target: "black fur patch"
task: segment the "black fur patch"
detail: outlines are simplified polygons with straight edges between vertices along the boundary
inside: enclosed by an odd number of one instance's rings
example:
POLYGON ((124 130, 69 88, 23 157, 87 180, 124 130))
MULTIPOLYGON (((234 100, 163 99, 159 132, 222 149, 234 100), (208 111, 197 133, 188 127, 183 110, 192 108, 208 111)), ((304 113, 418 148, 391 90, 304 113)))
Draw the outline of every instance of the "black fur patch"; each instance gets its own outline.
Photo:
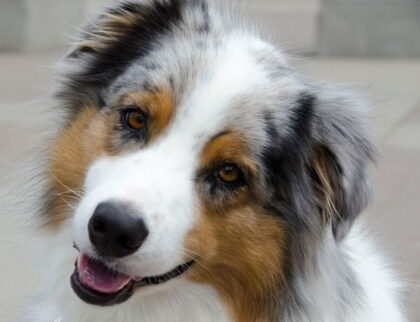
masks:
POLYGON ((200 26, 198 31, 201 33, 209 33, 210 29, 210 19, 208 9, 208 5, 206 2, 202 2, 201 6, 201 10, 203 15, 203 24, 200 26))
MULTIPOLYGON (((86 68, 82 73, 70 75, 64 85, 63 89, 57 94, 58 98, 62 99, 70 109, 77 112, 80 106, 88 101, 96 104, 100 99, 100 94, 101 90, 106 88, 119 76, 125 71, 132 61, 139 59, 148 55, 153 48, 158 45, 158 40, 162 35, 171 33, 174 28, 182 23, 182 12, 183 6, 187 5, 190 1, 180 0, 172 0, 170 1, 155 1, 145 4, 130 2, 124 2, 118 8, 109 10, 109 13, 115 15, 121 15, 123 11, 128 12, 136 18, 133 23, 125 25, 122 35, 119 36, 104 49, 96 51, 88 51, 92 58, 89 58, 90 62, 86 68)), ((79 52, 74 52, 67 57, 77 59, 81 57, 81 53, 79 48, 79 52)), ((94 39, 95 36, 88 36, 86 40, 94 39)), ((101 30, 96 31, 88 30, 89 33, 101 32, 101 30)))
MULTIPOLYGON (((157 39, 163 34, 169 33, 174 26, 180 23, 182 17, 181 10, 182 0, 173 0, 169 1, 161 2, 156 1, 146 5, 137 3, 126 3, 121 6, 122 10, 127 11, 139 18, 132 25, 127 25, 127 29, 124 35, 103 52, 100 53, 86 73, 86 81, 96 85, 106 86, 122 73, 127 67, 132 60, 138 59, 147 55, 156 43, 157 39)), ((109 12, 118 15, 118 10, 109 12)))
POLYGON ((269 171, 270 175, 266 178, 271 187, 275 188, 283 177, 288 174, 292 174, 297 172, 296 167, 301 166, 301 161, 305 160, 308 153, 312 128, 313 108, 314 99, 312 95, 304 94, 297 100, 296 106, 293 110, 289 120, 289 134, 285 137, 280 137, 279 132, 273 123, 271 115, 267 113, 265 116, 266 131, 272 143, 267 147, 263 153, 264 168, 269 171))
POLYGON ((306 166, 311 144, 314 96, 307 94, 303 94, 297 101, 289 120, 289 133, 285 137, 281 137, 278 130, 272 120, 271 114, 266 114, 265 119, 266 131, 272 143, 263 151, 262 160, 266 174, 265 181, 272 191, 273 196, 271 204, 265 206, 272 212, 276 208, 275 212, 297 229, 305 224, 304 212, 301 208, 308 203, 307 190, 311 184, 307 174, 306 166))
POLYGON ((297 105, 293 112, 293 113, 290 119, 291 123, 290 127, 293 131, 292 135, 296 136, 293 139, 298 141, 303 139, 307 139, 311 134, 311 127, 313 114, 314 104, 315 99, 314 96, 306 93, 303 93, 297 101, 297 105))

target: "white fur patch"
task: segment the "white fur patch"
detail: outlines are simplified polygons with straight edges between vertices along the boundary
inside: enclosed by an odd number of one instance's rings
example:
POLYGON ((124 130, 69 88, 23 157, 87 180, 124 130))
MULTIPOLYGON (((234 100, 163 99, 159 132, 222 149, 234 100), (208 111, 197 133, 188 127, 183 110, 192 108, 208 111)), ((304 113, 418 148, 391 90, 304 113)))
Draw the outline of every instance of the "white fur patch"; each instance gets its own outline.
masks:
POLYGON ((127 202, 136 209, 148 228, 149 234, 141 248, 134 254, 120 261, 130 274, 137 276, 153 276, 163 274, 185 262, 184 244, 186 235, 194 226, 196 219, 194 200, 194 179, 201 150, 211 137, 224 130, 226 125, 226 117, 231 109, 232 100, 257 88, 267 80, 267 76, 262 68, 258 66, 241 39, 232 38, 226 45, 210 66, 212 73, 205 81, 198 83, 177 109, 177 116, 166 135, 149 147, 126 155, 114 157, 102 157, 91 166, 86 176, 85 195, 77 208, 73 222, 74 232, 74 241, 83 253, 93 254, 94 250, 90 242, 87 229, 89 221, 98 203, 114 200, 127 202))
POLYGON ((149 234, 144 243, 136 253, 119 261, 125 272, 135 276, 153 276, 166 273, 185 261, 184 240, 196 222, 194 180, 198 160, 201 150, 211 137, 225 129, 227 116, 231 111, 233 99, 249 93, 267 81, 267 75, 251 55, 245 42, 240 38, 233 37, 208 65, 209 76, 199 82, 178 106, 176 117, 165 135, 149 147, 132 153, 113 157, 102 157, 95 161, 87 171, 84 196, 76 208, 72 223, 63 223, 63 229, 48 242, 55 245, 48 250, 52 255, 45 264, 48 270, 54 273, 46 279, 44 291, 46 298, 41 298, 40 310, 36 315, 35 321, 53 320, 59 315, 63 321, 138 321, 139 316, 145 321, 228 321, 227 313, 215 290, 203 285, 194 284, 181 277, 157 286, 137 290, 132 298, 126 302, 110 308, 95 307, 82 302, 70 288, 69 278, 72 273, 77 252, 71 248, 73 240, 82 253, 94 255, 95 251, 89 239, 88 223, 97 205, 102 202, 112 200, 127 202, 136 209, 148 228, 149 234))
MULTIPOLYGON (((143 88, 146 79, 151 85, 163 85, 173 89, 177 102, 174 118, 162 135, 144 148, 117 156, 101 156, 90 165, 86 174, 83 197, 75 206, 74 215, 54 232, 46 232, 41 240, 33 240, 41 249, 38 265, 43 275, 37 297, 25 312, 24 321, 101 322, 167 321, 176 322, 218 322, 231 321, 223 302, 212 287, 189 282, 183 275, 160 285, 139 288, 127 302, 111 307, 99 307, 86 304, 71 290, 70 279, 78 252, 72 248, 73 240, 84 254, 96 255, 89 238, 88 223, 98 203, 115 200, 129 203, 146 224, 149 234, 140 248, 133 254, 119 260, 119 266, 124 273, 145 277, 164 274, 189 259, 184 248, 185 238, 197 222, 195 182, 199 158, 203 148, 214 136, 234 125, 238 127, 258 154, 267 145, 271 145, 266 136, 267 118, 278 128, 279 133, 287 133, 292 108, 308 84, 289 70, 284 70, 286 63, 283 54, 244 31, 232 31, 234 22, 224 23, 221 13, 209 8, 212 21, 211 33, 203 36, 196 27, 206 22, 205 16, 195 17, 196 11, 188 12, 186 19, 195 26, 189 25, 159 39, 163 43, 141 62, 134 60, 101 95, 104 102, 115 103, 125 92, 143 88)), ((295 311, 283 313, 287 321, 337 322, 344 315, 351 322, 384 321, 393 322, 404 321, 397 302, 398 284, 359 229, 355 228, 339 246, 332 236, 331 229, 326 232, 319 247, 311 254, 316 260, 316 265, 303 266, 305 273, 297 279, 296 285, 302 303, 288 303, 295 311), (352 259, 348 265, 361 287, 362 305, 357 301, 347 304, 338 283, 344 279, 336 265, 343 254, 352 259)), ((82 79, 90 52, 68 59, 62 70, 64 77, 82 79)), ((336 118, 345 121, 336 105, 331 104, 336 118)), ((72 94, 79 101, 78 91, 72 94)))

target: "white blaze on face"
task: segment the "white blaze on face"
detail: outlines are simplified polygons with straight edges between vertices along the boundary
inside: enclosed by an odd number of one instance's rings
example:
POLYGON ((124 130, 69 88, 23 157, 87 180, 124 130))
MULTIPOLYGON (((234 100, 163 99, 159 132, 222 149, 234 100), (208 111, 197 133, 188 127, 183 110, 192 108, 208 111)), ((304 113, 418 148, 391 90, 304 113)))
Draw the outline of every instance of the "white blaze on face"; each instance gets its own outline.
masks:
POLYGON ((76 212, 74 219, 74 229, 75 241, 83 253, 91 254, 93 250, 88 234, 88 223, 97 205, 102 201, 117 200, 130 203, 138 211, 138 215, 142 217, 150 233, 144 243, 136 253, 124 259, 124 263, 134 273, 144 276, 163 274, 185 261, 183 245, 185 237, 192 228, 198 215, 194 210, 194 183, 198 160, 203 147, 211 137, 225 129, 227 116, 233 99, 239 96, 252 94, 256 88, 267 82, 267 76, 252 56, 248 47, 244 47, 245 42, 238 39, 227 42, 224 48, 213 58, 209 58, 208 73, 209 77, 198 83, 190 94, 184 93, 184 99, 176 108, 176 115, 166 134, 148 147, 129 154, 112 157, 102 157, 93 164, 88 171, 85 184, 85 195, 76 212))

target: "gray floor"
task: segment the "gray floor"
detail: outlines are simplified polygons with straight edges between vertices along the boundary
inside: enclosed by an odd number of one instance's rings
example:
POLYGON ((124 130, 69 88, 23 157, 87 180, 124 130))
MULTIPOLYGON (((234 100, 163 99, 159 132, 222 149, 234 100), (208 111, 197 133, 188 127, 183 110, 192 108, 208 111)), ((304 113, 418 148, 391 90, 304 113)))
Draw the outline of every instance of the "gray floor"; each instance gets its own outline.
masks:
MULTIPOLYGON (((341 82, 366 93, 374 106, 373 120, 377 132, 378 142, 382 152, 375 174, 375 198, 367 213, 372 229, 383 248, 392 258, 402 277, 407 284, 406 301, 411 321, 420 321, 420 256, 419 219, 420 193, 420 61, 396 60, 386 60, 300 59, 295 61, 298 67, 319 80, 336 81, 341 82)), ((0 178, 10 178, 2 181, 4 187, 9 185, 9 180, 15 180, 9 176, 8 166, 26 155, 25 150, 36 147, 39 135, 45 128, 45 122, 42 111, 46 106, 43 100, 51 82, 51 72, 46 68, 60 56, 57 52, 32 54, 0 54, 0 178)), ((29 285, 32 270, 16 241, 19 230, 12 215, 0 204, 0 254, 3 262, 0 268, 0 321, 9 321, 21 303, 23 295, 31 292, 29 285)))

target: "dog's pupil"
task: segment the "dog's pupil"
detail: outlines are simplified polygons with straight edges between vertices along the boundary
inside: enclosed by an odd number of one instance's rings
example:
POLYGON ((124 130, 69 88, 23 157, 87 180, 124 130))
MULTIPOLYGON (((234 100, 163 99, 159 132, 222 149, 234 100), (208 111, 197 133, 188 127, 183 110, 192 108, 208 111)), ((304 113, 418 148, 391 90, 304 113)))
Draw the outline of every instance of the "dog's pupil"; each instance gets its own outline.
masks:
POLYGON ((231 166, 226 166, 222 169, 220 173, 223 180, 228 181, 234 181, 237 179, 238 173, 237 169, 233 166, 229 165, 231 166))
POLYGON ((137 129, 143 127, 145 122, 144 117, 142 113, 137 111, 132 111, 134 112, 130 112, 128 116, 128 122, 130 126, 137 129))

